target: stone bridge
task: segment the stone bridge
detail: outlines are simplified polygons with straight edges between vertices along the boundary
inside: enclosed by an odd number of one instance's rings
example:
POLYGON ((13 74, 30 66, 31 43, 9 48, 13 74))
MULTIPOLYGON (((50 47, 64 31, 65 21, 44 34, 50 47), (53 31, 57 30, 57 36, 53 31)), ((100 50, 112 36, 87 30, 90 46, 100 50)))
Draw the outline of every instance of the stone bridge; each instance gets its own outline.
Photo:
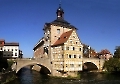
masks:
MULTIPOLYGON (((105 60, 104 59, 92 58, 83 58, 82 60, 84 66, 84 64, 87 65, 89 63, 93 64, 95 66, 97 66, 95 67, 99 70, 102 70, 105 60)), ((87 66, 90 67, 92 66, 87 66)))
POLYGON ((18 59, 14 61, 16 62, 12 65, 12 69, 17 71, 16 72, 16 73, 22 68, 26 66, 39 65, 37 66, 43 67, 49 70, 49 72, 51 72, 50 61, 48 58, 44 59, 44 57, 42 60, 42 58, 38 60, 32 59, 18 59))
MULTIPOLYGON (((15 60, 16 62, 12 65, 12 69, 17 71, 16 72, 16 73, 22 68, 29 65, 37 65, 47 69, 51 74, 52 72, 51 73, 52 69, 52 68, 51 64, 50 59, 46 58, 47 59, 44 58, 40 58, 42 59, 36 59, 38 60, 32 59, 19 59, 15 60)), ((81 63, 82 61, 82 66, 91 67, 91 65, 86 65, 90 63, 91 64, 95 66, 97 66, 95 67, 99 70, 102 70, 103 65, 105 61, 104 59, 92 58, 82 58, 81 63)), ((83 71, 83 68, 82 69, 83 71)))

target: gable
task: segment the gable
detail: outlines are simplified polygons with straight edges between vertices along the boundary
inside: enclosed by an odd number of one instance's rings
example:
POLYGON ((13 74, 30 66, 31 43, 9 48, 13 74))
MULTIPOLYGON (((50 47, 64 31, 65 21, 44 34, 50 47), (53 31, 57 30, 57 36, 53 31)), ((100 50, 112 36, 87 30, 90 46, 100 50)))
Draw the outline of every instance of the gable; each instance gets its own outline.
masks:
POLYGON ((71 33, 71 34, 69 38, 65 43, 65 44, 70 45, 81 45, 81 42, 75 30, 71 33))

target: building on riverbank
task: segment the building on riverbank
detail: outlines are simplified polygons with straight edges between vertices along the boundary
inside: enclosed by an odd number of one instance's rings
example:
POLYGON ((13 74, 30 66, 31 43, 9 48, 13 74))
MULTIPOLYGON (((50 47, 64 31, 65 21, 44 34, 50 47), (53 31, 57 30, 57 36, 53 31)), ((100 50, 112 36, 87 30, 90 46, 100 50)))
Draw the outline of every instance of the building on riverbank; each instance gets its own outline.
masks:
POLYGON ((77 32, 77 28, 72 25, 65 20, 64 19, 64 12, 60 5, 56 12, 57 16, 56 20, 53 21, 49 23, 45 23, 43 30, 44 30, 44 37, 35 45, 33 49, 34 51, 34 57, 35 59, 48 58, 50 59, 52 68, 53 76, 62 76, 66 75, 75 76, 77 75, 77 72, 82 70, 82 60, 81 62, 83 55, 83 46, 78 36, 77 32))
POLYGON ((4 38, 3 40, 2 38, 0 41, 0 52, 2 53, 2 57, 5 58, 9 58, 7 59, 12 58, 17 58, 22 57, 19 55, 23 55, 20 53, 22 52, 19 47, 19 43, 17 42, 5 42, 4 38))

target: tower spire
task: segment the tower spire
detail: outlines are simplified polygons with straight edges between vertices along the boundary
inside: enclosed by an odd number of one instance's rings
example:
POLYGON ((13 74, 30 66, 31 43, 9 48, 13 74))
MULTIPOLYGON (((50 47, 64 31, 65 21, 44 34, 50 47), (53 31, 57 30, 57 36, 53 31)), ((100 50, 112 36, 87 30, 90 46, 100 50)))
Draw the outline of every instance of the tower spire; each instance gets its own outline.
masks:
POLYGON ((62 8, 61 7, 61 0, 60 0, 59 4, 59 8, 58 8, 56 13, 57 15, 57 19, 63 19, 63 16, 64 12, 62 8))
POLYGON ((61 6, 61 0, 60 0, 59 5, 60 8, 61 6))

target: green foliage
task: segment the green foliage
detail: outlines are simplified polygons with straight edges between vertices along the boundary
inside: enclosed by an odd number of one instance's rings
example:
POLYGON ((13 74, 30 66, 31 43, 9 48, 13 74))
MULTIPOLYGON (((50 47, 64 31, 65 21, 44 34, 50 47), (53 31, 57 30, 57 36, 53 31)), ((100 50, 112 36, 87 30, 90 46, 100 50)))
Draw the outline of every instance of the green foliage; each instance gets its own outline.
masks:
POLYGON ((115 49, 115 50, 113 58, 110 59, 104 63, 104 68, 109 72, 120 72, 120 46, 117 46, 115 49))
POLYGON ((114 58, 120 58, 120 46, 117 46, 114 53, 114 58))
POLYGON ((104 69, 105 69, 109 72, 120 72, 120 59, 116 58, 111 58, 107 61, 105 61, 104 65, 104 69))
POLYGON ((89 57, 89 52, 88 45, 84 44, 83 47, 83 57, 89 57))
POLYGON ((8 68, 6 69, 11 70, 11 66, 13 65, 14 61, 12 60, 8 60, 8 68))

